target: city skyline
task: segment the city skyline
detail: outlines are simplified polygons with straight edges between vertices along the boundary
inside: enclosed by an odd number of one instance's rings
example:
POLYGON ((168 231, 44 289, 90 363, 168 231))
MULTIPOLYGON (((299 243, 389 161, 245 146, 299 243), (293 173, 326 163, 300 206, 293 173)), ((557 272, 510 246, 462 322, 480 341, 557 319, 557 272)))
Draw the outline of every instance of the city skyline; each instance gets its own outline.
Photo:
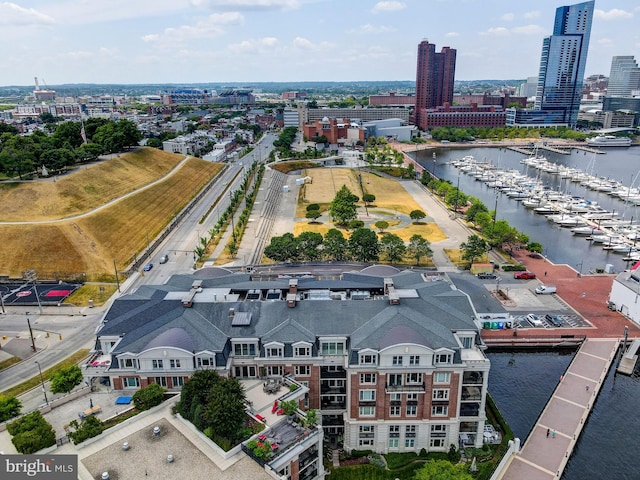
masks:
MULTIPOLYGON (((551 34, 555 9, 570 2, 543 0, 534 4, 504 0, 475 1, 471 0, 408 0, 340 2, 336 0, 138 0, 133 3, 122 0, 16 0, 0 2, 0 23, 6 38, 15 39, 0 61, 1 85, 31 85, 35 75, 48 85, 71 83, 129 83, 268 82, 415 80, 416 45, 424 40, 457 50, 456 80, 503 79, 523 79, 537 74, 543 38, 551 34)), ((640 56, 640 8, 618 0, 596 0, 586 75, 609 74, 612 57, 624 55, 640 56)))

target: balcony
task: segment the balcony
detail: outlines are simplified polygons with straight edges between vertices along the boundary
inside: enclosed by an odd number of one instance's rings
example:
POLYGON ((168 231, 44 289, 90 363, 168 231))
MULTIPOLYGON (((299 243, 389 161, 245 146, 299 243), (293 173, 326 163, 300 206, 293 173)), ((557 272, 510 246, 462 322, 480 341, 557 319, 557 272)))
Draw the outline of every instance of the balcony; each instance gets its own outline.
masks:
POLYGON ((424 383, 420 384, 406 384, 402 385, 392 384, 385 384, 385 389, 387 393, 396 392, 425 392, 425 384, 424 383))
POLYGON ((466 416, 464 417, 469 416, 474 417, 480 414, 480 403, 460 403, 460 417, 466 416))
POLYGON ((322 415, 322 423, 323 427, 336 426, 340 426, 340 427, 344 426, 344 420, 342 415, 322 415))
POLYGON ((346 408, 346 400, 342 401, 321 401, 321 409, 324 410, 345 410, 346 408))
POLYGON ((320 390, 321 395, 336 394, 342 394, 342 395, 346 394, 346 387, 342 386, 331 386, 321 385, 321 392, 320 390))
POLYGON ((321 367, 320 372, 320 378, 323 379, 332 379, 337 378, 346 379, 347 374, 345 370, 343 369, 342 369, 338 371, 330 371, 325 367, 321 367))
POLYGON ((482 392, 481 388, 477 387, 469 386, 463 386, 462 388, 461 401, 482 401, 482 392))
POLYGON ((483 372, 477 372, 474 371, 470 372, 464 372, 463 377, 463 382, 462 380, 463 385, 482 385, 484 379, 483 372))

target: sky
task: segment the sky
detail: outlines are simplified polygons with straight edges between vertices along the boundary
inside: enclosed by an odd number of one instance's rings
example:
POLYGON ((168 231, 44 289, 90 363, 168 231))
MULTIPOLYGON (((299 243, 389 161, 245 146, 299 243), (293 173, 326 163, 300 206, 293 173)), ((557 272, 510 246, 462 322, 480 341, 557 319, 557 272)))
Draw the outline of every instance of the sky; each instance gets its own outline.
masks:
MULTIPOLYGON (((543 37, 551 34, 556 7, 573 3, 558 0, 195 0, 0 0, 0 29, 3 46, 0 62, 0 85, 31 85, 35 76, 47 85, 71 83, 178 83, 415 80, 417 46, 423 39, 435 44, 438 52, 443 45, 457 49, 456 80, 519 79, 537 75, 543 37)), ((597 0, 585 74, 609 74, 612 55, 634 55, 640 62, 640 2, 636 0, 597 0)))

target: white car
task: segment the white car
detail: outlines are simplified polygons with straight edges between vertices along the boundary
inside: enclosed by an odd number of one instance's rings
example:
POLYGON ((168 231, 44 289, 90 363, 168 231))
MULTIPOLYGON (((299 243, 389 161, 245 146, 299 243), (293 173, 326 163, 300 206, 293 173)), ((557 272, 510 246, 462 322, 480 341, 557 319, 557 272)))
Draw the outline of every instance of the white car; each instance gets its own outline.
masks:
POLYGON ((544 324, 543 323, 540 319, 539 320, 537 315, 531 313, 526 316, 527 321, 529 321, 532 325, 537 326, 541 326, 544 324))

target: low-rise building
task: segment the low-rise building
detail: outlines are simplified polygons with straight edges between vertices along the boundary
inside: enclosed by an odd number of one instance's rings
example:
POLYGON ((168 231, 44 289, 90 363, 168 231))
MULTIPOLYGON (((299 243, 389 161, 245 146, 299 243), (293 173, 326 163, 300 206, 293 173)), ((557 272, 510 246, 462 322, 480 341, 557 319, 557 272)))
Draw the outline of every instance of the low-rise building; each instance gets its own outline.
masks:
POLYGON ((374 266, 359 272, 344 273, 339 281, 303 277, 254 281, 249 274, 234 274, 222 268, 206 268, 189 275, 174 275, 163 285, 139 287, 135 293, 117 298, 106 314, 98 332, 94 353, 85 370, 88 377, 105 377, 114 389, 131 392, 155 382, 171 390, 180 389, 196 369, 210 369, 241 379, 281 379, 288 374, 308 389, 303 406, 317 409, 328 445, 342 444, 346 450, 367 449, 383 452, 447 451, 451 444, 482 446, 487 386, 490 363, 484 353, 477 316, 468 296, 443 281, 434 281, 416 272, 401 272, 391 267, 374 266))

